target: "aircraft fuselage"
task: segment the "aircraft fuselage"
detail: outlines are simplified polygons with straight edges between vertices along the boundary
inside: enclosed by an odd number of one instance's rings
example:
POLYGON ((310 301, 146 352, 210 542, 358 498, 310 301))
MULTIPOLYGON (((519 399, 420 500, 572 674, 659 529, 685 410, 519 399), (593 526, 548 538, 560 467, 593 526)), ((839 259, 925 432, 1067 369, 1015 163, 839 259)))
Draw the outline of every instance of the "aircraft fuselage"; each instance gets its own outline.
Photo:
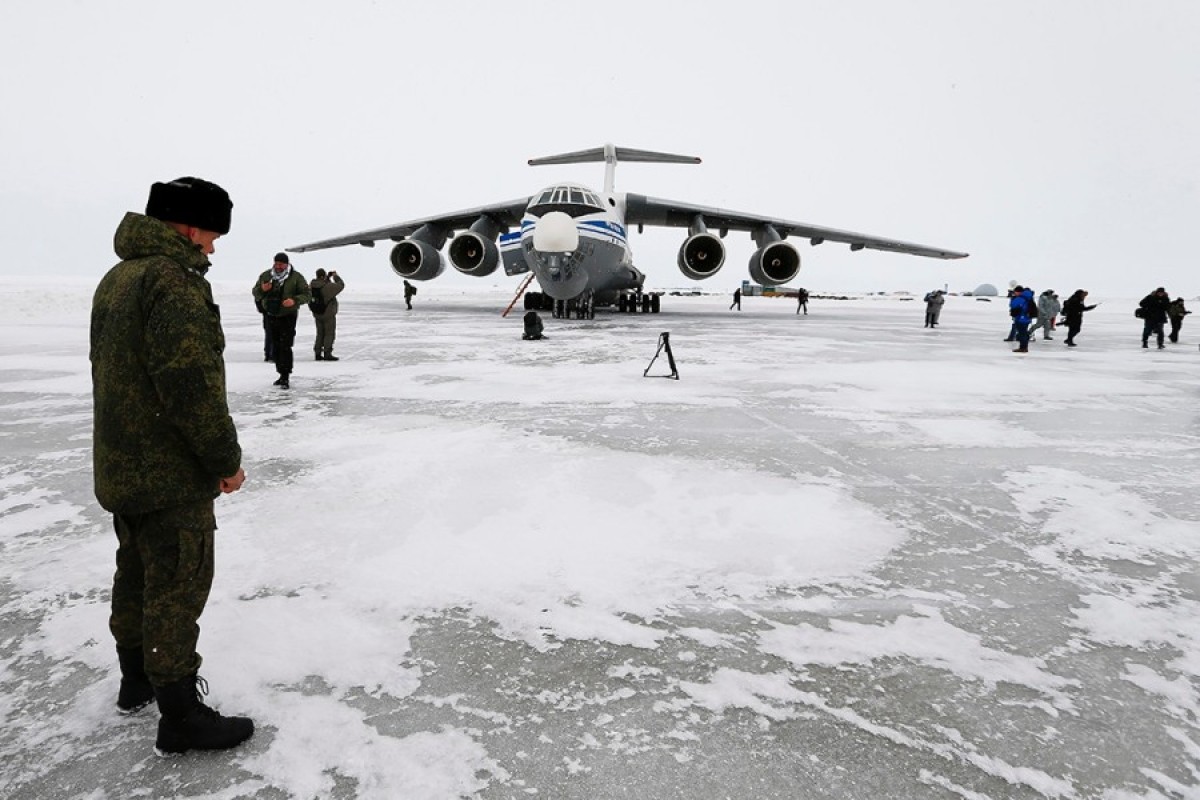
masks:
POLYGON ((623 216, 623 198, 618 195, 601 195, 577 184, 561 184, 549 187, 534 195, 522 219, 520 229, 501 236, 499 240, 500 253, 508 274, 532 270, 543 293, 557 300, 571 300, 589 292, 598 305, 612 304, 621 291, 641 288, 645 275, 634 267, 623 216))

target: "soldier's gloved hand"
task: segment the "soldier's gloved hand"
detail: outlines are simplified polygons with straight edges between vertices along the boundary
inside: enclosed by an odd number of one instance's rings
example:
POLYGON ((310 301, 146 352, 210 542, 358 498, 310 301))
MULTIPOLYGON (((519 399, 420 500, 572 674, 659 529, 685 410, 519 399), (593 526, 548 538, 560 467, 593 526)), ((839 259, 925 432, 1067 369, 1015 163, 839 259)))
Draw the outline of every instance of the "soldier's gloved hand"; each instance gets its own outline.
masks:
POLYGON ((245 481, 245 471, 240 467, 237 472, 233 476, 225 478, 221 478, 220 483, 220 491, 223 493, 231 493, 239 490, 245 481))

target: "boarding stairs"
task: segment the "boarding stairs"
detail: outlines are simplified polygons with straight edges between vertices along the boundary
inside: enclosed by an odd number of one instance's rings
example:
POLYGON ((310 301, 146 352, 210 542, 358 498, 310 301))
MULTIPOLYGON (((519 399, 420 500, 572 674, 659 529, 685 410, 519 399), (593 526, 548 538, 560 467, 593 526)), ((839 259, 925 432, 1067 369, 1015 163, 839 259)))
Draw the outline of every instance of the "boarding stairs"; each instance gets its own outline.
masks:
POLYGON ((534 273, 530 272, 520 286, 511 302, 502 314, 502 318, 507 316, 518 301, 523 295, 529 285, 535 277, 534 273))

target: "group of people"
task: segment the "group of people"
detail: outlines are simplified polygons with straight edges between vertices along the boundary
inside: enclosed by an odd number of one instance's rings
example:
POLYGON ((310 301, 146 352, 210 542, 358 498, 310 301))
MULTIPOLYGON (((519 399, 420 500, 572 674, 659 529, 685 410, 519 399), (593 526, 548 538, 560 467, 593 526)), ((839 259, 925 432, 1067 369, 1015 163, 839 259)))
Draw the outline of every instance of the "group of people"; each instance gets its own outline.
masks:
POLYGON ((262 315, 264 331, 264 361, 274 362, 279 377, 273 384, 285 389, 290 388, 290 378, 294 365, 293 348, 300 309, 307 306, 312 313, 316 328, 314 355, 316 361, 338 361, 339 357, 333 355, 338 307, 337 295, 344 289, 344 280, 334 271, 317 270, 312 281, 308 281, 292 266, 288 254, 281 252, 274 255, 274 264, 260 275, 252 290, 256 307, 262 315))
MULTIPOLYGON (((1083 314, 1097 306, 1086 304, 1087 291, 1079 288, 1061 306, 1057 294, 1051 289, 1044 290, 1035 301, 1033 290, 1017 285, 1009 292, 1009 310, 1012 322, 1009 334, 1004 341, 1017 343, 1016 353, 1027 353, 1029 341, 1036 338, 1035 333, 1040 327, 1043 340, 1052 340, 1051 331, 1056 329, 1059 312, 1068 332, 1064 343, 1071 348, 1077 346, 1075 340, 1082 326, 1083 314)), ((1164 287, 1159 287, 1140 301, 1135 315, 1143 320, 1142 347, 1148 349, 1150 337, 1155 337, 1158 349, 1164 349, 1165 325, 1169 321, 1172 327, 1168 339, 1177 344, 1184 317, 1189 313, 1182 297, 1171 299, 1164 287)))
MULTIPOLYGON (((93 472, 96 500, 111 514, 118 543, 109 621, 121 677, 115 704, 119 713, 132 714, 155 702, 160 713, 155 748, 161 754, 233 748, 254 734, 250 718, 223 715, 206 705, 207 683, 199 675, 198 620, 206 604, 214 575, 215 497, 240 490, 246 480, 238 434, 228 408, 223 357, 225 338, 207 275, 216 240, 230 231, 233 203, 224 188, 199 178, 185 177, 151 186, 144 214, 128 212, 117 227, 113 246, 120 260, 99 282, 92 303, 89 352, 93 391, 93 472)), ((316 279, 307 283, 281 252, 254 285, 253 294, 264 314, 266 358, 273 360, 285 388, 293 365, 292 347, 299 308, 321 297, 314 353, 317 360, 333 360, 336 306, 343 284, 337 273, 318 270, 316 279)), ((1032 289, 1016 287, 1009 297, 1017 352, 1027 352, 1031 332, 1040 328, 1048 340, 1060 309, 1068 330, 1066 344, 1073 347, 1085 314, 1087 291, 1079 289, 1059 308, 1055 292, 1047 289, 1035 303, 1032 289)), ((1163 348, 1163 324, 1169 319, 1174 343, 1187 310, 1161 287, 1140 302, 1144 348, 1153 334, 1163 348)), ((927 298, 926 326, 936 327, 944 297, 937 291, 927 298)), ((802 292, 797 311, 806 310, 807 292, 802 292)))
MULTIPOLYGON (((809 292, 804 288, 799 288, 797 292, 798 303, 796 313, 798 315, 802 314, 807 316, 808 310, 809 292)), ((733 293, 733 300, 728 310, 741 310, 742 291, 739 286, 733 293)))
POLYGON ((1187 310, 1182 296, 1171 300, 1164 287, 1159 287, 1140 301, 1135 315, 1143 320, 1142 347, 1147 349, 1150 337, 1155 336, 1157 349, 1164 349, 1164 326, 1169 321, 1171 328, 1170 334, 1166 336, 1171 343, 1177 343, 1184 317, 1192 312, 1187 310))

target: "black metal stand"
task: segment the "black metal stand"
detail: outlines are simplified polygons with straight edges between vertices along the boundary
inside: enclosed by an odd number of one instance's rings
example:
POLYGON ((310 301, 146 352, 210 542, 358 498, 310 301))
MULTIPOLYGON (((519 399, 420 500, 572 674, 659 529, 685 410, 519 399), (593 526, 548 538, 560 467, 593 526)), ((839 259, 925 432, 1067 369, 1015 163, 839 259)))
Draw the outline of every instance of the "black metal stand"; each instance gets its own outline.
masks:
POLYGON ((679 375, 670 345, 669 338, 669 332, 661 332, 658 341, 658 347, 654 356, 643 373, 643 377, 648 377, 648 372, 655 362, 661 353, 665 350, 666 355, 671 372, 669 375, 660 375, 652 377, 661 377, 679 380, 679 375))

